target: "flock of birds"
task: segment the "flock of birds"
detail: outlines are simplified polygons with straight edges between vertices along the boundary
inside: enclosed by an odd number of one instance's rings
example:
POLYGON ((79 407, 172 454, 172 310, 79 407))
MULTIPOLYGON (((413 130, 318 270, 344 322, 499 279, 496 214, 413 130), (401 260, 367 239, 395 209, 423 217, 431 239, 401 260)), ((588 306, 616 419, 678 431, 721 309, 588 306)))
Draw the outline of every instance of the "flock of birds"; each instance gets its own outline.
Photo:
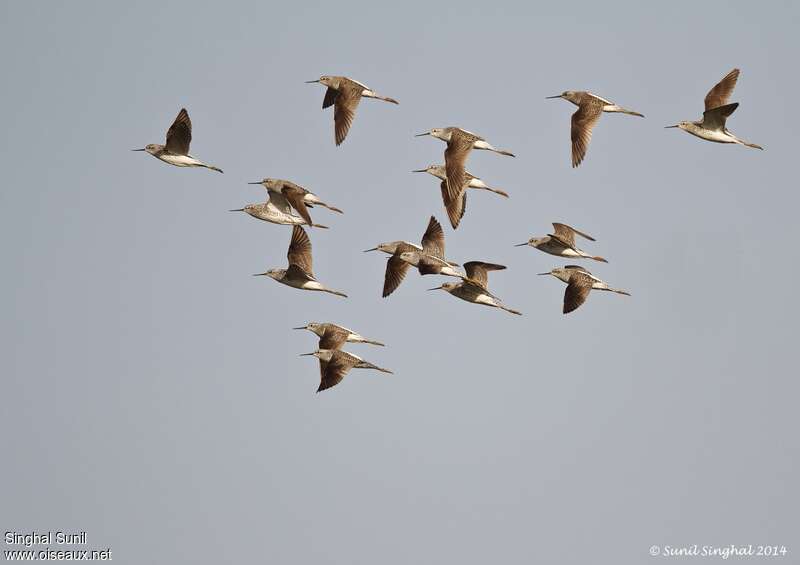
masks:
MULTIPOLYGON (((445 258, 445 230, 432 215, 419 245, 403 240, 382 243, 367 251, 379 251, 388 254, 382 296, 387 297, 397 289, 412 266, 422 275, 441 275, 456 278, 459 282, 446 282, 430 290, 442 290, 464 301, 500 309, 515 315, 522 313, 507 306, 488 289, 488 273, 507 268, 502 265, 481 261, 468 261, 462 266, 445 258)), ((274 268, 258 274, 297 289, 323 292, 346 298, 344 293, 327 287, 317 280, 313 271, 311 241, 302 226, 326 228, 312 220, 309 210, 319 206, 341 214, 342 210, 326 203, 307 189, 287 180, 267 178, 249 184, 262 185, 269 199, 234 210, 271 223, 293 226, 287 256, 288 268, 274 268)), ((457 229, 465 213, 468 189, 486 190, 507 198, 508 193, 492 187, 466 170, 466 162, 473 148, 513 157, 511 152, 496 148, 480 136, 458 127, 432 128, 417 136, 432 136, 446 143, 443 166, 434 164, 412 172, 426 172, 440 180, 441 197, 451 226, 457 229)), ((309 330, 319 338, 317 350, 306 355, 318 357, 321 377, 318 392, 337 385, 352 368, 360 368, 391 372, 341 349, 347 343, 382 344, 336 324, 311 322, 297 329, 309 330)), ((739 69, 733 69, 707 93, 702 120, 682 121, 673 126, 705 140, 763 149, 758 145, 741 140, 726 128, 726 121, 739 105, 729 101, 739 76, 739 69)), ((562 98, 578 107, 571 117, 571 160, 573 168, 579 166, 585 158, 594 127, 603 113, 621 113, 639 117, 643 115, 586 91, 566 91, 550 98, 562 98)), ((399 104, 392 98, 380 95, 362 83, 342 76, 323 76, 309 83, 319 83, 327 87, 322 105, 323 109, 333 106, 335 142, 337 146, 344 141, 353 122, 359 102, 364 97, 399 104)), ((222 173, 220 168, 205 163, 189 154, 192 128, 188 112, 182 108, 166 134, 166 144, 150 144, 141 149, 166 163, 181 167, 203 167, 222 173)), ((593 289, 628 295, 626 291, 613 288, 581 266, 567 265, 541 274, 553 276, 566 284, 563 305, 563 314, 572 312, 584 303, 593 289)), ((566 224, 554 222, 552 234, 533 238, 517 246, 530 246, 548 254, 569 259, 589 259, 607 263, 603 257, 592 255, 578 248, 576 236, 595 242, 593 237, 566 224)))

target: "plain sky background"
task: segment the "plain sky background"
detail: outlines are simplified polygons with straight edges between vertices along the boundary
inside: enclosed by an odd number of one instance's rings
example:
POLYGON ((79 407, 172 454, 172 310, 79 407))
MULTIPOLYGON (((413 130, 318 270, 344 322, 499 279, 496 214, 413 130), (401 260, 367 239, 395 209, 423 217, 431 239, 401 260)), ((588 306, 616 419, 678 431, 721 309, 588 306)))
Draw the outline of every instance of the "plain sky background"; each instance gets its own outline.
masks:
POLYGON ((0 6, 2 200, 0 204, 2 409, 0 530, 86 530, 89 547, 111 547, 115 563, 479 564, 709 562, 648 557, 650 545, 783 544, 791 555, 767 563, 794 563, 800 554, 797 333, 798 300, 797 69, 799 7, 794 2, 551 3, 526 7, 493 3, 146 3, 5 1, 0 6), (391 298, 380 298, 386 256, 361 252, 385 240, 419 240, 431 213, 445 225, 449 257, 500 262, 509 269, 490 275, 490 289, 526 315, 519 317, 424 290, 448 280, 411 274, 391 298), (264 198, 263 189, 245 184, 266 176, 294 179, 346 213, 312 210, 313 219, 332 228, 311 231, 317 278, 351 297, 301 292, 250 274, 285 265, 290 229, 226 211, 264 198), (412 134, 456 124, 516 153, 516 159, 475 151, 467 169, 511 194, 510 200, 472 191, 466 218, 455 233, 447 224, 435 178, 409 171, 442 161, 444 143, 412 134), (534 275, 565 262, 515 243, 550 232, 550 221, 564 221, 597 237, 581 247, 611 261, 584 265, 632 298, 599 292, 569 317, 561 315, 562 282, 534 275), (338 322, 389 346, 348 345, 349 350, 396 373, 352 371, 340 386, 319 395, 317 361, 297 355, 316 349, 313 335, 288 329, 310 320, 338 322), (742 69, 729 128, 766 151, 708 143, 665 125, 701 117, 705 93, 734 66, 742 69), (648 116, 603 115, 582 167, 570 168, 569 102, 543 99, 566 89, 587 89, 648 116), (320 110, 324 88, 304 83, 323 74, 348 75, 401 102, 399 106, 364 99, 344 145, 334 146, 331 110, 320 110), (166 128, 185 105, 194 124, 193 154, 226 170, 176 169, 130 149, 163 142, 166 128))

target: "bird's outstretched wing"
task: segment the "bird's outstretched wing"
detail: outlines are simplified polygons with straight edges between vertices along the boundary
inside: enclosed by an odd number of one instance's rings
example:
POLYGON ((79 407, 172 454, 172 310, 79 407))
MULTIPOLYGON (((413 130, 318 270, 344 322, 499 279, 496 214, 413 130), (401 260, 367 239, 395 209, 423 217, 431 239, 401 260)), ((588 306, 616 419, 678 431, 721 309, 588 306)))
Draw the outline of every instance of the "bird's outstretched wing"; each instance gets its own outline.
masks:
POLYGON ((734 68, 718 83, 709 91, 704 100, 706 111, 728 104, 728 102, 736 85, 740 72, 738 68, 734 68))
POLYGON ((703 114, 703 127, 712 130, 723 130, 725 127, 727 118, 738 108, 739 103, 732 103, 706 110, 703 114))
POLYGON ((440 259, 444 259, 445 255, 445 236, 441 225, 435 217, 431 216, 425 232, 422 237, 421 243, 424 252, 440 259))
POLYGON ((310 227, 312 224, 312 219, 304 201, 305 191, 299 187, 288 184, 284 184, 281 192, 285 197, 287 201, 298 213, 306 222, 310 227))
POLYGON ((293 227, 292 236, 287 255, 289 266, 296 266, 300 268, 309 275, 313 276, 312 257, 312 248, 310 240, 302 227, 296 225, 293 227))
POLYGON ((398 249, 398 252, 388 259, 385 272, 385 277, 382 297, 386 297, 393 293, 402 282, 410 266, 410 264, 402 260, 399 255, 402 251, 398 249))
POLYGON ((563 223, 553 222, 554 232, 554 236, 573 249, 575 246, 575 234, 579 235, 591 241, 595 241, 596 240, 592 237, 563 223))
POLYGON ((465 188, 466 176, 465 166, 466 160, 473 147, 474 142, 478 139, 475 135, 456 129, 452 132, 450 140, 444 153, 446 174, 447 192, 450 201, 458 199, 465 188))
POLYGON ((333 105, 338 95, 338 91, 332 88, 328 87, 326 91, 322 105, 322 108, 325 109, 333 105))
POLYGON ((354 359, 343 351, 335 351, 332 356, 330 361, 324 364, 320 362, 321 381, 317 392, 330 388, 340 383, 346 375, 355 364, 354 359))
POLYGON ((468 280, 480 286, 485 290, 488 290, 488 272, 490 271, 503 270, 507 268, 503 265, 487 263, 479 261, 470 261, 463 264, 468 280))
POLYGON ((188 155, 192 136, 191 131, 192 125, 187 110, 182 108, 167 132, 165 149, 173 154, 180 155, 188 155))
POLYGON ((580 272, 573 272, 566 287, 564 296, 563 313, 566 314, 572 312, 585 302, 592 288, 592 280, 587 274, 580 272))
POLYGON ((442 199, 451 225, 455 230, 459 225, 465 213, 467 196, 467 190, 462 191, 461 197, 454 200, 451 200, 448 195, 446 180, 443 180, 440 185, 442 199))
POLYGON ((572 164, 573 168, 579 166, 585 157, 592 135, 592 130, 602 114, 602 104, 595 100, 590 99, 586 102, 581 104, 578 109, 571 117, 572 164))
POLYGON ((334 100, 335 141, 337 146, 341 144, 345 139, 354 119, 356 109, 360 101, 362 94, 362 89, 349 86, 342 86, 334 100))
POLYGON ((346 342, 349 333, 350 332, 339 327, 329 326, 320 338, 318 345, 318 349, 339 350, 346 342))

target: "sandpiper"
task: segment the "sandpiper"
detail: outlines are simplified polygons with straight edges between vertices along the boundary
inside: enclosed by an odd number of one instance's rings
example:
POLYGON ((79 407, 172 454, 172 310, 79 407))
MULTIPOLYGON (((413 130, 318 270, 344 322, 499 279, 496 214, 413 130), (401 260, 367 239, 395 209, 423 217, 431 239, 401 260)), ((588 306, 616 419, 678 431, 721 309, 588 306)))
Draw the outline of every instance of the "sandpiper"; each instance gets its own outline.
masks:
POLYGON ((616 113, 622 113, 644 118, 643 114, 623 108, 610 101, 585 91, 566 91, 558 95, 546 97, 548 99, 562 98, 579 107, 571 118, 572 168, 579 166, 583 160, 587 151, 592 134, 592 129, 596 124, 603 112, 616 113))
POLYGON ((145 151, 164 162, 179 167, 202 167, 223 173, 220 168, 203 163, 189 154, 192 124, 187 111, 183 107, 166 133, 166 145, 150 144, 141 149, 136 149, 132 151, 145 151))
POLYGON ((387 297, 400 285, 411 265, 417 267, 421 275, 436 274, 459 277, 464 276, 454 268, 459 264, 447 261, 444 257, 445 252, 444 233, 440 224, 432 215, 426 230, 422 238, 422 246, 404 241, 397 241, 382 243, 375 247, 364 251, 381 251, 392 256, 387 261, 382 297, 387 297))
POLYGON ((295 330, 309 330, 319 337, 318 349, 323 349, 336 350, 340 349, 346 342, 371 344, 378 346, 385 346, 385 344, 374 340, 368 339, 349 329, 333 323, 328 323, 308 322, 305 326, 292 328, 295 330))
POLYGON ((341 382, 346 374, 353 368, 368 369, 372 369, 386 373, 393 374, 391 370, 385 369, 366 361, 359 357, 350 353, 341 350, 329 349, 318 349, 316 352, 301 354, 301 356, 314 356, 319 359, 321 380, 317 392, 330 388, 341 382))
POLYGON ((288 269, 271 269, 263 273, 259 273, 253 276, 268 276, 281 283, 298 289, 325 292, 346 298, 347 294, 327 288, 317 281, 313 275, 312 260, 312 250, 311 243, 306 233, 300 226, 294 225, 287 256, 288 260, 288 269))
POLYGON ((564 295, 563 312, 565 314, 572 312, 584 303, 592 289, 608 291, 628 296, 631 294, 626 291, 613 288, 581 266, 568 265, 564 267, 555 268, 548 272, 544 273, 539 273, 539 275, 551 275, 568 284, 564 295))
POLYGON ((555 233, 542 237, 536 237, 530 238, 527 242, 515 245, 518 246, 531 246, 549 254, 563 257, 578 258, 587 258, 602 262, 608 262, 605 258, 588 254, 576 247, 575 238, 576 234, 590 241, 595 241, 595 239, 587 234, 562 223, 552 223, 555 233))
MULTIPOLYGON (((453 228, 457 228, 465 212, 467 195, 465 190, 462 191, 462 195, 460 199, 450 200, 447 189, 445 165, 439 165, 431 164, 427 168, 411 171, 415 173, 422 172, 426 172, 440 179, 441 180, 440 187, 442 198, 448 217, 453 228)), ((507 198, 509 197, 508 193, 499 189, 490 187, 483 182, 480 178, 476 177, 469 172, 465 170, 466 188, 470 188, 484 190, 492 192, 507 198)))
POLYGON ((506 266, 476 261, 472 261, 464 264, 466 279, 459 283, 446 283, 428 290, 443 290, 463 300, 474 303, 498 308, 517 315, 523 314, 504 305, 500 299, 488 291, 488 271, 504 270, 506 266))
POLYGON ((504 155, 514 157, 513 153, 495 148, 483 138, 473 133, 457 127, 447 127, 445 128, 434 128, 426 132, 418 134, 416 137, 430 135, 446 142, 447 147, 444 153, 445 161, 446 183, 448 198, 452 201, 460 199, 466 183, 466 174, 465 165, 467 157, 472 149, 489 150, 504 155))
MULTIPOLYGON (((310 223, 311 219, 307 209, 308 203, 304 200, 308 197, 317 198, 310 193, 306 194, 299 189, 306 190, 298 186, 297 188, 287 187, 280 190, 274 190, 267 188, 268 198, 266 202, 249 204, 239 209, 229 210, 233 212, 244 212, 255 218, 272 223, 282 225, 309 225, 313 227, 328 229, 325 225, 310 223), (293 212, 293 207, 302 208, 304 216, 298 215, 293 212), (294 203, 289 203, 291 198, 294 203)), ((254 185, 263 183, 250 183, 254 185)), ((315 203, 323 205, 321 202, 315 203)))
POLYGON ((665 127, 670 128, 679 128, 691 134, 706 140, 719 143, 732 143, 763 150, 762 146, 752 143, 746 142, 738 138, 726 128, 726 120, 738 107, 738 103, 728 103, 731 95, 736 85, 740 72, 738 68, 734 68, 717 84, 709 91, 704 100, 705 108, 702 121, 682 121, 675 125, 665 127))
POLYGON ((335 140, 337 146, 343 142, 349 130, 355 116, 356 109, 362 97, 374 98, 395 104, 399 104, 395 99, 378 94, 364 84, 343 76, 323 76, 316 80, 305 82, 310 83, 320 83, 328 87, 321 107, 325 109, 334 104, 335 140))
POLYGON ((340 209, 329 205, 320 200, 317 196, 301 186, 287 180, 280 179, 264 178, 263 180, 247 183, 254 185, 261 185, 267 190, 268 194, 278 193, 284 196, 289 205, 305 220, 308 225, 313 225, 308 209, 316 205, 322 206, 340 214, 343 213, 340 209))

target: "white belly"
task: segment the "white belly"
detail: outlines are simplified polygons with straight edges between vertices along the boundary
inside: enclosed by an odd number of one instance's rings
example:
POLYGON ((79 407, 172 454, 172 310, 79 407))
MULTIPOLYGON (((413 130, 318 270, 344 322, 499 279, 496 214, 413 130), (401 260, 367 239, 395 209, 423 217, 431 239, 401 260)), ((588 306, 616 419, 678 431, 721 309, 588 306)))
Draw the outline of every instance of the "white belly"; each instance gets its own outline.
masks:
POLYGON ((485 294, 481 294, 476 298, 475 303, 482 304, 492 306, 496 306, 494 298, 490 296, 485 294))
POLYGON ((568 257, 582 257, 582 255, 576 252, 572 249, 571 248, 567 248, 563 250, 559 253, 563 256, 568 257))
POLYGON ((190 167, 197 166, 201 163, 196 159, 187 155, 176 155, 166 154, 159 157, 162 161, 175 166, 184 167, 190 167))
POLYGON ((304 283, 303 283, 301 287, 302 289, 307 290, 314 290, 318 291, 323 289, 323 285, 320 283, 316 281, 308 281, 304 283))

